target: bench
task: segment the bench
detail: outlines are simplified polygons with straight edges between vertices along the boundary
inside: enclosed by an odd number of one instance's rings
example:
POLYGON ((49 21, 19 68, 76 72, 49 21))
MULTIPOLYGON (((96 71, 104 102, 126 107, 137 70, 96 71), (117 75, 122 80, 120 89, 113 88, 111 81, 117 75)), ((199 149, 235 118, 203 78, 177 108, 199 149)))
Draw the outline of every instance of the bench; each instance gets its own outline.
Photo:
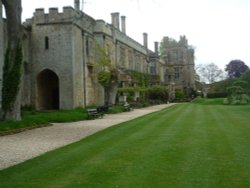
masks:
POLYGON ((129 103, 125 103, 123 106, 125 112, 126 111, 127 112, 132 110, 132 109, 129 103))
POLYGON ((102 113, 103 114, 108 112, 109 108, 109 106, 98 106, 97 108, 97 112, 100 113, 102 113))
POLYGON ((99 111, 95 108, 91 109, 87 109, 88 117, 88 119, 95 119, 101 117, 103 117, 103 114, 98 112, 99 111))

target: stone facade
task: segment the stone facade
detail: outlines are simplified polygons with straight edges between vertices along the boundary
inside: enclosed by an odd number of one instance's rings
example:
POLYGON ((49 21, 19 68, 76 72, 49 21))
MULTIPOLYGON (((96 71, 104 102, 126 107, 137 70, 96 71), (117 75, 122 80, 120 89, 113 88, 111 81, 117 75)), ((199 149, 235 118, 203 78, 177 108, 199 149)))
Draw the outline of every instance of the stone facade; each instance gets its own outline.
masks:
MULTIPOLYGON (((97 70, 96 65, 100 57, 98 55, 98 48, 105 50, 109 57, 112 65, 121 71, 120 80, 127 81, 126 75, 123 75, 122 70, 134 70, 144 73, 149 73, 149 52, 153 54, 145 45, 140 44, 125 34, 125 16, 122 17, 122 32, 120 29, 120 18, 119 13, 112 13, 112 22, 110 25, 102 20, 95 20, 91 17, 80 11, 71 7, 64 7, 62 12, 58 12, 58 8, 50 8, 49 13, 45 14, 44 9, 36 9, 33 18, 26 20, 24 26, 26 30, 24 40, 25 72, 22 90, 23 96, 22 105, 33 105, 37 110, 54 109, 68 109, 95 104, 100 105, 104 104, 104 92, 103 87, 97 82, 97 70)), ((147 38, 144 33, 144 42, 147 38)))
MULTIPOLYGON (((160 83, 165 83, 166 75, 166 62, 159 57, 158 52, 158 42, 155 43, 155 51, 148 50, 148 46, 147 33, 143 33, 143 45, 129 37, 126 33, 126 17, 115 13, 111 13, 112 23, 110 24, 102 20, 96 20, 89 16, 79 10, 79 2, 75 0, 75 8, 69 7, 63 7, 63 12, 58 12, 58 8, 50 8, 49 13, 45 13, 44 9, 36 9, 32 18, 27 20, 23 26, 25 31, 23 39, 24 63, 24 72, 22 90, 22 105, 27 106, 34 106, 36 110, 59 109, 70 109, 78 107, 83 107, 94 104, 99 105, 104 104, 104 88, 98 83, 97 74, 101 68, 97 66, 100 59, 100 50, 104 50, 110 61, 113 67, 119 70, 119 79, 123 86, 127 86, 132 81, 130 76, 129 71, 135 71, 160 77, 160 83), (120 27, 120 19, 121 21, 121 30, 120 27)), ((184 66, 187 73, 185 73, 185 79, 189 79, 184 87, 191 86, 191 78, 188 74, 193 74, 193 70, 189 69, 194 63, 185 63, 191 66, 184 66)), ((1 16, 0 21, 0 44, 4 44, 4 22, 1 16)), ((3 66, 4 45, 0 45, 0 65, 3 66)), ((190 50, 186 50, 183 46, 183 50, 190 58, 194 57, 190 50)))
POLYGON ((168 37, 164 37, 161 45, 162 53, 162 58, 164 61, 166 66, 165 79, 166 84, 171 85, 189 95, 192 91, 193 90, 195 90, 195 84, 194 55, 194 50, 190 45, 189 47, 188 42, 185 36, 180 36, 180 40, 178 41, 171 39, 168 37))

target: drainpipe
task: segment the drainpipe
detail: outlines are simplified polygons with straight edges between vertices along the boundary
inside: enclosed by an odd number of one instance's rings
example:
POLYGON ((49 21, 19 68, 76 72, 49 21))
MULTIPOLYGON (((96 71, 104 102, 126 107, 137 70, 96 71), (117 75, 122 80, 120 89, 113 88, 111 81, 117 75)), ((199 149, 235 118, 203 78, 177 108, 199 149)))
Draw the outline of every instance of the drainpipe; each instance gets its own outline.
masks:
POLYGON ((84 108, 86 108, 86 97, 87 99, 86 94, 87 96, 86 91, 86 49, 84 37, 85 37, 84 32, 83 30, 82 33, 82 39, 83 55, 83 89, 84 89, 83 93, 84 97, 83 95, 84 99, 84 108))

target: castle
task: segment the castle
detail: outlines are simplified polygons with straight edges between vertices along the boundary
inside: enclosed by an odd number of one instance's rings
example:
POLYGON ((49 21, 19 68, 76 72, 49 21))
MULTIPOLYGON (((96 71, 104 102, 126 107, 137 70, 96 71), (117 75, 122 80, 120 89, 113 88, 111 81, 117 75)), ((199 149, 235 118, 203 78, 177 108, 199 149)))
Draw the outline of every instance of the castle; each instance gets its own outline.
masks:
POLYGON ((165 83, 168 85, 174 83, 175 85, 175 89, 183 90, 186 93, 192 93, 192 90, 196 89, 195 88, 195 79, 194 58, 194 48, 188 45, 188 42, 185 36, 180 36, 180 40, 178 41, 171 39, 168 37, 164 37, 162 43, 162 51, 161 55, 164 60, 166 66, 165 73, 165 83))
MULTIPOLYGON (((124 88, 133 82, 128 71, 135 71, 153 76, 158 76, 159 80, 157 84, 168 84, 174 81, 179 88, 194 88, 194 51, 189 51, 186 39, 181 39, 180 43, 184 44, 179 55, 184 57, 174 66, 172 65, 176 63, 172 57, 173 52, 168 52, 161 59, 158 50, 158 42, 155 42, 155 47, 154 51, 148 50, 148 39, 147 33, 143 33, 143 45, 129 37, 126 33, 126 17, 115 13, 111 13, 112 23, 110 24, 102 20, 96 20, 79 10, 79 1, 75 0, 75 7, 63 7, 63 12, 58 12, 58 8, 50 8, 49 13, 45 13, 43 9, 36 9, 34 15, 31 19, 27 19, 23 26, 25 30, 23 38, 24 64, 24 71, 21 89, 22 93, 22 106, 34 106, 36 110, 59 109, 70 109, 78 107, 83 107, 94 104, 99 105, 104 104, 104 89, 98 82, 96 75, 98 69, 95 65, 101 58, 98 48, 105 51, 105 55, 110 59, 111 64, 119 70, 119 81, 124 88), (179 78, 174 80, 173 70, 177 73, 176 68, 179 68, 179 78)), ((4 52, 6 48, 6 24, 0 11, 0 78, 2 78, 2 68, 4 61, 4 52)), ((2 79, 0 79, 0 87, 2 84, 2 79)), ((2 7, 1 0, 0 1, 0 7, 2 7)), ((132 85, 136 85, 135 81, 132 85)))

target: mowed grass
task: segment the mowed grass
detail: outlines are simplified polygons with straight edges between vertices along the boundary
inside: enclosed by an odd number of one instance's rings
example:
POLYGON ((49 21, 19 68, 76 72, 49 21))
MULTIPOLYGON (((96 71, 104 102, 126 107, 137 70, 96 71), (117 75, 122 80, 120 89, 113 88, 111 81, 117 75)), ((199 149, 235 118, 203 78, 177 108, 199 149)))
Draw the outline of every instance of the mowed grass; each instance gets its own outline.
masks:
POLYGON ((49 125, 50 123, 57 122, 70 122, 83 120, 87 119, 87 113, 85 109, 77 108, 79 109, 69 110, 50 111, 46 112, 26 111, 22 111, 22 120, 20 121, 0 121, 0 134, 5 132, 18 130, 19 129, 26 129, 39 127, 49 125))
POLYGON ((86 188, 135 188, 163 188, 167 187, 172 188, 194 188, 198 187, 205 188, 229 188, 250 187, 250 106, 201 105, 196 103, 189 104, 179 104, 158 112, 112 127, 73 144, 48 153, 36 158, 10 168, 0 171, 0 187, 9 188, 18 187, 55 188, 59 187, 86 188))

